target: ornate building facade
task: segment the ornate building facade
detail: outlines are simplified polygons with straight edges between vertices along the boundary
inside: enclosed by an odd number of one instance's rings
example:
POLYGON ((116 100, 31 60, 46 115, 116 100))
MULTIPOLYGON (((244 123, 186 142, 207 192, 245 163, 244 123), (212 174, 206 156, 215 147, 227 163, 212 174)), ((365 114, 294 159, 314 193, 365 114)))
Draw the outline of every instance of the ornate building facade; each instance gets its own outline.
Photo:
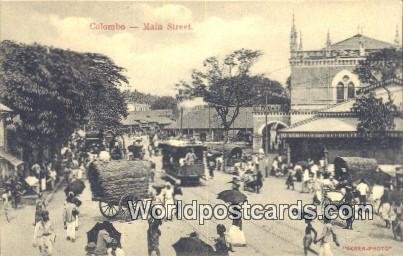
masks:
MULTIPOLYGON (((270 145, 273 140, 281 142, 283 148, 288 148, 290 159, 297 160, 307 157, 315 157, 302 152, 315 151, 316 159, 323 156, 323 152, 329 152, 330 158, 334 155, 347 154, 351 156, 368 156, 368 152, 358 152, 358 148, 353 147, 350 143, 346 143, 345 138, 356 138, 356 126, 358 122, 351 112, 351 107, 357 95, 361 92, 371 89, 360 81, 354 71, 360 61, 364 60, 369 53, 386 48, 399 48, 399 34, 397 30, 394 43, 390 43, 364 36, 362 32, 339 42, 332 43, 329 31, 327 35, 323 48, 315 50, 304 50, 302 43, 302 33, 298 35, 296 26, 293 18, 290 34, 290 57, 289 61, 291 70, 290 79, 290 88, 291 106, 289 111, 254 111, 254 151, 264 147, 267 140, 270 145), (271 135, 275 129, 275 138, 271 135)), ((403 131, 402 122, 399 118, 396 126, 397 130, 393 133, 396 138, 391 152, 378 153, 379 157, 387 162, 394 161, 396 157, 391 157, 392 152, 402 152, 401 139, 402 134, 399 129, 403 131)), ((388 82, 387 86, 393 88, 396 103, 401 107, 402 83, 399 78, 388 82)), ((381 95, 383 90, 377 90, 377 94, 381 95)), ((362 148, 362 143, 355 144, 362 148)))

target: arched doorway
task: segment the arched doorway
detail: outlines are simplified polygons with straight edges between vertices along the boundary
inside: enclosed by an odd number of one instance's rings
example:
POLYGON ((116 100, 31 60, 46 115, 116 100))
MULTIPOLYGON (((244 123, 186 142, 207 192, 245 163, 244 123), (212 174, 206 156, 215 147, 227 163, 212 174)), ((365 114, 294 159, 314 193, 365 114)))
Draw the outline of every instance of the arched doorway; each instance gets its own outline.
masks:
POLYGON ((277 121, 276 122, 272 122, 262 127, 261 131, 262 141, 262 147, 265 152, 265 153, 269 153, 278 152, 282 150, 282 146, 281 141, 278 136, 278 130, 289 127, 287 125, 281 122, 277 121))

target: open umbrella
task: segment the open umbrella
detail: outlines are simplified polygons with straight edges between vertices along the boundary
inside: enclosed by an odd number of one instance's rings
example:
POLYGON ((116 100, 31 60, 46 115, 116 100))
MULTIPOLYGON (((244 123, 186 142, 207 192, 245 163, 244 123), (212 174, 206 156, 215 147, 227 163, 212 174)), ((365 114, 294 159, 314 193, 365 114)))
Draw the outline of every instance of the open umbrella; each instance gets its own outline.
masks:
POLYGON ((176 243, 172 245, 175 250, 176 254, 176 256, 207 256, 212 255, 213 250, 214 251, 213 247, 196 237, 181 237, 176 243))
POLYGON ((218 194, 217 199, 220 199, 224 201, 225 202, 233 204, 237 204, 245 202, 247 200, 247 196, 237 190, 224 190, 218 194))
POLYGON ((103 224, 99 222, 97 222, 92 229, 87 232, 87 244, 92 242, 96 243, 97 241, 98 232, 104 228, 103 224))
POLYGON ((85 185, 83 181, 81 180, 74 180, 69 184, 67 189, 65 190, 71 191, 76 195, 78 195, 82 193, 85 187, 85 185))

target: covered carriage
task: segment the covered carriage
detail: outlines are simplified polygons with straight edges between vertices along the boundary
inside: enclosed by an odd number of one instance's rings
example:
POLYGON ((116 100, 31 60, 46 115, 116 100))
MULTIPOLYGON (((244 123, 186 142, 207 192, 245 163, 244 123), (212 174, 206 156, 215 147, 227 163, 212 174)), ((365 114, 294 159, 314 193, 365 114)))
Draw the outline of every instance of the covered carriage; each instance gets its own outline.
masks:
POLYGON ((88 171, 88 177, 92 193, 92 201, 99 201, 99 208, 102 215, 108 218, 116 217, 120 213, 128 213, 128 201, 136 202, 149 197, 149 178, 151 167, 151 161, 139 161, 117 160, 108 162, 100 161, 96 161, 90 164, 88 171))
POLYGON ((250 153, 246 145, 242 143, 229 143, 225 144, 219 143, 220 144, 215 143, 211 143, 207 145, 209 151, 214 153, 217 157, 222 157, 224 162, 225 159, 226 168, 225 169, 230 172, 234 171, 234 167, 239 165, 243 162, 243 157, 248 153, 250 153))
POLYGON ((334 161, 335 174, 335 178, 340 181, 347 180, 350 182, 356 183, 363 179, 372 184, 379 182, 380 176, 377 172, 378 166, 376 159, 369 158, 355 157, 343 157, 337 156, 334 161))

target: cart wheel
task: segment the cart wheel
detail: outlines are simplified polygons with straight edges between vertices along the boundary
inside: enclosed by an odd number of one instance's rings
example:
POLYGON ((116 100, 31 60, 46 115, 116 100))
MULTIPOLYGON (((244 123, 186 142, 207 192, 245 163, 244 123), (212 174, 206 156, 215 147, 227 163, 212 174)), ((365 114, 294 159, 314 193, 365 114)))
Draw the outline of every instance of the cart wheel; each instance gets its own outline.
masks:
POLYGON ((99 201, 99 208, 102 215, 107 218, 113 218, 117 216, 119 212, 119 206, 115 205, 114 204, 101 201, 99 201))
POLYGON ((132 194, 126 194, 122 196, 119 202, 119 211, 122 215, 125 220, 128 221, 132 220, 130 213, 130 210, 128 205, 128 201, 134 202, 133 203, 133 207, 136 207, 136 204, 139 200, 136 195, 132 194))

